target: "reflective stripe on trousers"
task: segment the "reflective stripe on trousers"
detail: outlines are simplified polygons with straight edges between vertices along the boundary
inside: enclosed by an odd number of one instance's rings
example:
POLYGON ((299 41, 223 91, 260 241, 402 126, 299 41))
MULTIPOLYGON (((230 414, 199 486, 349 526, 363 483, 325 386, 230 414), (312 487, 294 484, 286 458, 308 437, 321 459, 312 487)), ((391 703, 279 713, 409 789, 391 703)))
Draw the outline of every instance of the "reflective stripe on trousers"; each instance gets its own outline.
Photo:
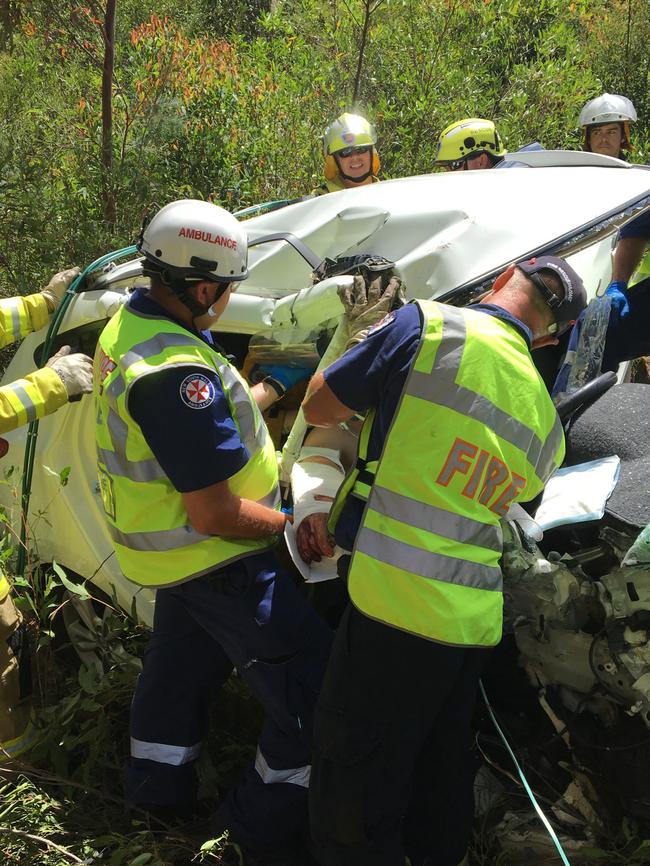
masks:
POLYGON ((201 749, 201 743, 197 743, 190 746, 179 746, 160 743, 147 742, 131 737, 130 744, 131 757, 146 760, 177 766, 189 763, 197 759, 201 749))
POLYGON ((310 779, 311 765, 306 765, 301 767, 277 770, 270 767, 266 759, 258 746, 255 762, 255 769, 265 784, 270 784, 285 783, 297 785, 301 787, 308 788, 310 779))

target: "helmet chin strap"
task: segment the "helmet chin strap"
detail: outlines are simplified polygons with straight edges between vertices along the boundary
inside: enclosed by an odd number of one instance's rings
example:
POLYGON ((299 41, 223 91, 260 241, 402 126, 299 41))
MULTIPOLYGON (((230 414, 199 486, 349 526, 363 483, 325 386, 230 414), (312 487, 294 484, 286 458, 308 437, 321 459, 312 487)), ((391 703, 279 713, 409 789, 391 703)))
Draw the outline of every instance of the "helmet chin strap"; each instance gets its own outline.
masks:
POLYGON ((359 184, 362 183, 369 178, 372 174, 372 158, 370 161, 370 167, 368 171, 362 175, 358 176, 352 176, 345 173, 342 168, 340 160, 337 157, 335 153, 334 155, 340 176, 348 181, 359 184))
POLYGON ((362 183, 369 178, 372 174, 372 168, 367 172, 360 176, 354 177, 344 173, 337 160, 337 164, 339 165, 339 173, 344 179, 358 184, 362 183))
POLYGON ((213 318, 216 314, 213 308, 216 303, 223 295, 230 284, 229 282, 217 282, 218 287, 214 301, 210 304, 201 303, 188 292, 189 283, 185 280, 181 279, 174 279, 171 273, 167 270, 163 270, 160 275, 162 282, 172 290, 178 299, 189 311, 193 318, 199 318, 209 313, 213 318))

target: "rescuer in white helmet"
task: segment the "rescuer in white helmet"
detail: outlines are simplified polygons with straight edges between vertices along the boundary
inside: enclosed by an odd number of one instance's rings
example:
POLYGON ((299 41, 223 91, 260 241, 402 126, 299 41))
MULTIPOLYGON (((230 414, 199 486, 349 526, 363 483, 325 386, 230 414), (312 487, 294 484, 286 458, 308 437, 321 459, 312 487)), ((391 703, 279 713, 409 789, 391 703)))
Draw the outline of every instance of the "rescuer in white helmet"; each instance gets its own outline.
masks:
POLYGON ((583 150, 625 160, 624 151, 631 150, 630 125, 638 120, 634 105, 627 97, 615 94, 604 93, 586 103, 580 113, 579 123, 583 136, 583 150))
POLYGON ((157 588, 153 630, 133 700, 130 723, 131 751, 124 776, 127 801, 167 822, 188 817, 197 804, 195 764, 207 729, 210 700, 235 667, 267 712, 256 756, 240 785, 222 800, 214 819, 213 836, 229 830, 229 838, 256 856, 273 856, 297 846, 305 827, 313 708, 329 651, 330 631, 270 554, 289 517, 280 510, 276 452, 259 409, 279 397, 276 381, 263 381, 251 389, 205 333, 197 330, 197 318, 221 316, 238 284, 247 278, 247 235, 242 225, 223 209, 207 202, 184 200, 166 205, 143 230, 139 244, 151 282, 149 292, 138 288, 102 331, 95 360, 98 474, 108 529, 124 576, 139 585, 157 588))

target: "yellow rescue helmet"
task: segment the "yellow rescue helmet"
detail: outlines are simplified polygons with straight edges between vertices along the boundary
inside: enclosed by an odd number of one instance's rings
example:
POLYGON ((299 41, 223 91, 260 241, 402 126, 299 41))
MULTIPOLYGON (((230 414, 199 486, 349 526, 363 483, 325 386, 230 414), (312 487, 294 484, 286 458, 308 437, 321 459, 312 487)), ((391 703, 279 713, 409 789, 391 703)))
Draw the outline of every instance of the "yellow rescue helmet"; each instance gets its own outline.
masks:
POLYGON ((323 137, 324 155, 326 156, 334 154, 349 147, 368 146, 376 146, 376 133, 374 125, 360 115, 353 114, 345 112, 326 128, 323 137))
POLYGON ((497 158, 503 157, 506 152, 495 125, 492 121, 480 118, 467 118, 452 123, 444 129, 439 138, 435 163, 439 165, 446 165, 459 160, 463 160, 484 153, 497 158))

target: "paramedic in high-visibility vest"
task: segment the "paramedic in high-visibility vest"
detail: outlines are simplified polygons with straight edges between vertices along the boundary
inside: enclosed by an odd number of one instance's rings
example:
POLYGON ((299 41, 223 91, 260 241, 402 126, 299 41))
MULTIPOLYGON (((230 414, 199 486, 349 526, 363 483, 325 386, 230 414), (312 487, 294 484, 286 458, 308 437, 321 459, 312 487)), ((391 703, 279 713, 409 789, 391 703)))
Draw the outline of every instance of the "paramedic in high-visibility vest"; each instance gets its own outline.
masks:
POLYGON ((531 358, 531 350, 552 343, 573 323, 587 302, 583 282, 563 259, 545 256, 511 265, 476 306, 458 308, 430 301, 412 303, 387 315, 360 344, 313 378, 303 407, 307 423, 327 428, 347 421, 356 413, 366 413, 354 469, 347 476, 331 509, 329 527, 337 543, 352 554, 345 573, 350 599, 337 632, 316 713, 310 808, 314 853, 320 866, 403 866, 407 855, 412 866, 456 866, 465 859, 473 813, 473 761, 470 723, 479 675, 489 649, 500 642, 502 626, 501 522, 512 503, 534 499, 564 457, 564 432, 547 390, 531 358))
POLYGON ((167 822, 186 818, 198 809, 196 763, 207 728, 210 701, 235 668, 266 711, 256 757, 241 783, 223 799, 214 819, 213 837, 228 829, 230 840, 255 853, 282 856, 300 843, 306 827, 313 710, 331 644, 330 632, 271 554, 288 518, 280 509, 276 452, 260 412, 282 396, 281 368, 251 388, 197 323, 219 319, 235 290, 248 275, 245 228, 226 210, 204 201, 180 200, 163 207, 143 230, 139 244, 150 289, 137 289, 102 332, 95 358, 96 432, 99 483, 109 532, 123 574, 137 585, 157 588, 153 629, 130 711, 131 754, 125 769, 126 800, 167 822))
MULTIPOLYGON (((0 569, 0 765, 24 755, 34 743, 35 733, 31 720, 31 679, 28 641, 21 614, 16 608, 10 594, 11 588, 8 577, 0 569)), ((51 413, 67 403, 70 398, 92 391, 92 360, 81 353, 70 354, 70 347, 63 347, 44 367, 14 382, 0 387, 0 434, 10 431, 51 413)), ((43 327, 79 271, 75 268, 58 272, 40 292, 0 300, 0 347, 4 347, 43 327)))
POLYGON ((312 195, 320 195, 345 189, 351 189, 378 182, 378 174, 380 167, 380 160, 376 145, 377 139, 375 127, 363 116, 346 112, 340 116, 327 127, 323 136, 325 182, 313 191, 312 195))

